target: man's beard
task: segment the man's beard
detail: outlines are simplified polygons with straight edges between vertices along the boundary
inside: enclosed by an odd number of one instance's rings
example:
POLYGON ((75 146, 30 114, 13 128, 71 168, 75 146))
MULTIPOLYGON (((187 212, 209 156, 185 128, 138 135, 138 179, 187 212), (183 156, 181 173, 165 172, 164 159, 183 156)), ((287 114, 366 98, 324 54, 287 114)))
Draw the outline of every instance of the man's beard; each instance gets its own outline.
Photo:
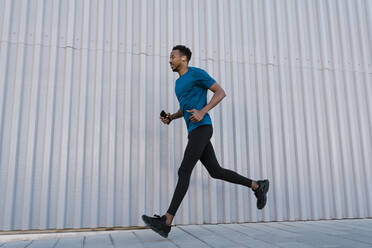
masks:
POLYGON ((178 72, 178 67, 175 67, 171 70, 174 72, 178 72))

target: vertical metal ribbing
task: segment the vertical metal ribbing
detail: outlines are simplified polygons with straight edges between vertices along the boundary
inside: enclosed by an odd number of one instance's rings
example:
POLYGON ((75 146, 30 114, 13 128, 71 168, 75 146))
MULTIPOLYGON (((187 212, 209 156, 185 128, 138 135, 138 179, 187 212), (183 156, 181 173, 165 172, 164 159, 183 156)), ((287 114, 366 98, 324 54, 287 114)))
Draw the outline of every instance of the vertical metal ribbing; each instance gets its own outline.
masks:
POLYGON ((371 170, 369 164, 372 152, 372 67, 370 39, 372 35, 371 2, 366 0, 346 1, 305 1, 290 0, 272 1, 186 0, 136 1, 16 1, 2 0, 0 6, 0 194, 4 197, 0 204, 0 226, 1 230, 143 225, 140 214, 163 214, 169 205, 178 177, 177 173, 187 141, 187 130, 181 118, 169 126, 161 125, 158 114, 163 109, 174 113, 179 107, 174 92, 174 82, 179 76, 169 69, 168 59, 171 48, 178 43, 191 47, 194 55, 189 65, 203 68, 225 89, 227 96, 211 113, 214 125, 213 143, 220 165, 254 179, 268 177, 272 182, 267 209, 256 211, 254 195, 247 189, 210 178, 204 167, 199 162, 193 173, 190 188, 176 216, 175 223, 204 223, 370 217, 372 209, 371 170))

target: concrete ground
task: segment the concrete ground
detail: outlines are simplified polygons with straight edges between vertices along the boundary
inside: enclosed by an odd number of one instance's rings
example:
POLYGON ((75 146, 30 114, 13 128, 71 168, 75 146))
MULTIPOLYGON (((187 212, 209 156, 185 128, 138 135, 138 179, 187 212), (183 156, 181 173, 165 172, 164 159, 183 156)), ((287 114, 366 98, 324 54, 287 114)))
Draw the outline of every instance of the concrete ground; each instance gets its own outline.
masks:
POLYGON ((272 247, 295 248, 325 247, 372 248, 372 219, 351 219, 347 220, 331 220, 323 221, 291 222, 252 223, 240 224, 197 225, 177 226, 173 227, 167 240, 163 238, 149 229, 137 230, 113 231, 61 233, 10 235, 0 235, 0 248, 96 248, 115 248, 119 247, 138 248, 150 247, 155 248, 177 247, 182 248, 191 248, 224 247, 234 248, 243 247, 268 248, 272 247))

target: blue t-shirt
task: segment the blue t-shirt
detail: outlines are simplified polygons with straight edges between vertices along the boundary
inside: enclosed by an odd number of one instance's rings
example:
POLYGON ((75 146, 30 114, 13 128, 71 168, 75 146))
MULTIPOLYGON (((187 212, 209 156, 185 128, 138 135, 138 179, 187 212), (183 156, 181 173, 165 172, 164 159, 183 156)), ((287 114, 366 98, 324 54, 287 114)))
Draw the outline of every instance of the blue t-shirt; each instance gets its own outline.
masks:
POLYGON ((199 68, 193 67, 189 67, 187 72, 176 80, 175 87, 175 93, 178 99, 180 106, 182 112, 189 132, 198 127, 204 125, 211 125, 212 123, 211 119, 208 112, 200 122, 196 123, 193 122, 188 118, 193 114, 186 111, 191 109, 201 110, 207 103, 207 92, 210 87, 216 82, 207 72, 199 68))

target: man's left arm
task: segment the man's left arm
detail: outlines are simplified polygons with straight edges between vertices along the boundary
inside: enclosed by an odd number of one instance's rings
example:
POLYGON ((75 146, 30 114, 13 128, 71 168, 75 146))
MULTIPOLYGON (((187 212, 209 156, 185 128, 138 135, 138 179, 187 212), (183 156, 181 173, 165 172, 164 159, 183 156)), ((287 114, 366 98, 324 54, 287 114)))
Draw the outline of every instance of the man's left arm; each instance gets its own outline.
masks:
POLYGON ((226 94, 222 87, 216 82, 209 88, 213 93, 214 91, 214 94, 211 100, 210 101, 203 109, 199 110, 194 109, 190 110, 187 110, 187 112, 194 113, 190 116, 190 120, 196 123, 202 120, 205 114, 210 110, 216 106, 226 95, 226 94))

